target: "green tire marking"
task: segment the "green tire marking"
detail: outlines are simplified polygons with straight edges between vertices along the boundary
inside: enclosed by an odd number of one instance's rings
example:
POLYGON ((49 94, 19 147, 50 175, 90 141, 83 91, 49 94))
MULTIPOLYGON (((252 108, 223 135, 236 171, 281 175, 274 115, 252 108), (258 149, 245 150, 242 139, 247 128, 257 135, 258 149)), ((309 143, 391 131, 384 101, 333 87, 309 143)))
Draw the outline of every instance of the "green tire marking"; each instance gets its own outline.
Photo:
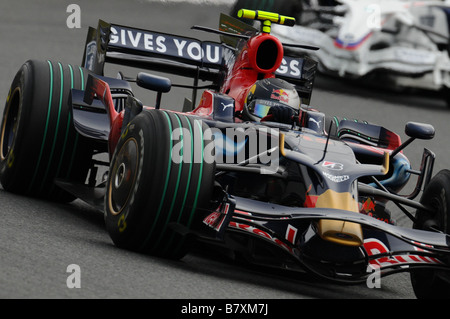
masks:
MULTIPOLYGON (((189 229, 191 225, 193 220, 194 214, 197 208, 198 197, 199 195, 201 184, 203 172, 203 168, 204 148, 204 143, 202 126, 201 121, 197 120, 194 120, 194 123, 198 126, 200 134, 201 148, 201 156, 200 167, 197 184, 196 193, 190 214, 188 222, 186 226, 189 229)), ((175 247, 175 252, 178 252, 181 248, 184 242, 185 241, 180 241, 180 242, 176 248, 175 247)), ((194 157, 194 152, 192 152, 192 153, 194 157)), ((192 145, 195 143, 191 143, 192 145)))
MULTIPOLYGON (((73 152, 70 160, 69 169, 66 175, 66 179, 70 177, 73 166, 73 164, 75 160, 76 152, 78 145, 79 134, 76 130, 75 133, 75 138, 73 152)), ((83 70, 80 66, 79 68, 80 76, 80 89, 83 90, 84 90, 84 79, 83 70)), ((68 122, 71 123, 71 120, 68 122)), ((70 113, 69 111, 69 115, 70 117, 70 113)), ((70 64, 69 67, 71 67, 70 64)))
MULTIPOLYGON (((153 232, 159 219, 159 218, 166 194, 170 175, 171 171, 171 164, 170 159, 168 162, 167 170, 163 192, 159 206, 156 214, 155 219, 149 232, 146 238, 140 248, 141 250, 144 249, 150 239, 153 232)), ((169 131, 172 132, 172 127, 170 119, 168 115, 163 111, 162 113, 165 115, 169 126, 169 131)), ((172 141, 170 140, 169 155, 169 159, 171 155, 172 149, 172 141)))
POLYGON ((60 86, 60 94, 58 112, 56 127, 54 136, 52 146, 50 153, 50 156, 44 176, 44 177, 41 184, 40 190, 41 192, 43 188, 49 173, 56 145, 60 123, 61 116, 62 104, 64 89, 64 74, 63 69, 61 63, 58 63, 59 68, 61 77, 60 86))
MULTIPOLYGON (((66 150, 66 147, 69 135, 71 119, 71 115, 70 110, 68 112, 67 123, 64 141, 63 148, 61 154, 59 163, 56 171, 56 175, 54 176, 59 176, 59 173, 63 162, 63 158, 66 150)), ((73 75, 73 70, 71 65, 68 65, 70 73, 71 81, 70 88, 73 89, 74 78, 73 75)), ((69 173, 71 170, 71 166, 69 166, 69 173)), ((69 163, 72 164, 72 163, 73 162, 69 163)))
POLYGON ((336 124, 336 129, 340 128, 339 127, 339 122, 337 117, 334 117, 334 120, 336 124))
MULTIPOLYGON (((181 147, 180 152, 182 157, 180 162, 179 164, 177 180, 175 187, 171 204, 167 216, 166 221, 163 227, 163 230, 155 244, 155 247, 159 246, 160 242, 162 239, 169 223, 172 215, 175 204, 177 198, 180 182, 182 170, 182 164, 184 161, 184 155, 183 144, 184 140, 182 126, 181 122, 178 116, 175 116, 177 120, 178 124, 178 126, 181 130, 181 147)), ((182 213, 182 209, 179 213, 178 220, 180 220, 182 213)), ((171 139, 171 144, 172 142, 172 137, 171 139)))
MULTIPOLYGON (((186 202, 189 191, 191 179, 193 162, 194 162, 194 153, 192 139, 191 141, 191 157, 189 160, 189 165, 188 176, 185 190, 178 218, 175 223, 180 223, 182 217, 186 202)), ((175 234, 172 234, 165 248, 166 252, 171 246, 175 236, 175 234)), ((193 134, 192 127, 189 120, 187 120, 187 121, 189 128, 190 135, 192 138, 193 134)), ((185 154, 183 150, 183 160, 185 154)), ((179 117, 176 113, 175 116, 179 118, 179 117)), ((181 123, 180 126, 181 128, 181 123)))
POLYGON ((69 68, 71 80, 71 89, 73 89, 74 79, 73 69, 71 65, 69 64, 68 66, 69 68))
POLYGON ((81 78, 81 90, 84 90, 84 78, 83 71, 81 67, 79 67, 80 74, 81 78))
POLYGON ((197 207, 197 203, 200 190, 203 172, 203 168, 204 148, 203 132, 201 123, 199 120, 195 120, 195 125, 196 123, 199 128, 201 145, 201 157, 199 174, 197 186, 196 193, 190 216, 187 227, 190 228, 192 221, 194 213, 197 207))
MULTIPOLYGON (((182 204, 182 210, 183 212, 184 208, 186 202, 189 189, 191 179, 192 169, 194 161, 194 150, 192 140, 191 143, 191 157, 190 161, 187 186, 185 190, 185 192, 182 204)), ((192 127, 189 120, 187 120, 188 125, 189 127, 190 135, 192 138, 193 134, 192 127)), ((177 221, 178 222, 179 222, 181 218, 181 215, 177 221)))
POLYGON ((28 189, 28 192, 31 192, 34 183, 36 178, 42 157, 43 151, 45 144, 46 136, 47 138, 48 125, 51 112, 52 99, 53 89, 53 69, 52 65, 50 61, 47 61, 47 62, 49 66, 50 77, 49 98, 47 114, 46 122, 44 131, 44 135, 42 141, 40 151, 38 158, 33 176, 28 189))

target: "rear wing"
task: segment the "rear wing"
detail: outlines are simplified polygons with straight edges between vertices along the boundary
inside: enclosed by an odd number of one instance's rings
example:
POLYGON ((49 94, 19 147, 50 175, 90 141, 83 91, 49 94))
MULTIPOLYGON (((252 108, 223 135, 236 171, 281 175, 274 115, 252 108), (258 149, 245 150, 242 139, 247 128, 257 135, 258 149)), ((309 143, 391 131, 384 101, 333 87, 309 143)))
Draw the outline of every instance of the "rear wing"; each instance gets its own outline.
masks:
POLYGON ((106 62, 157 71, 189 77, 198 77, 202 80, 215 82, 218 78, 220 69, 223 64, 223 48, 220 43, 204 42, 194 39, 146 30, 111 24, 100 20, 97 29, 90 27, 88 33, 82 62, 82 66, 99 75, 103 75, 104 66, 106 62))
MULTIPOLYGON (((82 66, 96 74, 103 75, 105 62, 143 69, 156 71, 193 78, 196 86, 199 80, 211 82, 216 86, 220 86, 226 74, 226 65, 234 51, 227 41, 221 43, 209 41, 201 41, 196 39, 113 24, 100 20, 97 29, 90 27, 87 35, 85 49, 82 62, 82 66)), ((305 104, 309 104, 313 87, 314 79, 317 67, 317 62, 309 58, 303 57, 289 57, 285 56, 282 64, 276 72, 276 76, 282 78, 295 85, 305 104)), ((223 26, 224 18, 221 18, 221 25, 223 26)), ((228 19, 234 18, 222 15, 228 19)))

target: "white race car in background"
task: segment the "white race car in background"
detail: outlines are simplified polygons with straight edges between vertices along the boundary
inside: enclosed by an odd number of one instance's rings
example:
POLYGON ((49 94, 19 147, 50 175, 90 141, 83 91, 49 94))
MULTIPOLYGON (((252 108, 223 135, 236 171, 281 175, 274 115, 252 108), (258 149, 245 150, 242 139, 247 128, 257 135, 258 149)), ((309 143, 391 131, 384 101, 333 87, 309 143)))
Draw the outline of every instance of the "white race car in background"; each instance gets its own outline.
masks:
MULTIPOLYGON (((297 25, 292 29, 274 27, 271 32, 285 43, 295 43, 320 47, 317 51, 301 51, 318 60, 320 72, 348 78, 367 78, 397 88, 413 88, 435 91, 443 95, 450 107, 450 44, 449 39, 450 17, 450 1, 374 0, 342 0, 330 1, 311 0, 307 1, 277 0, 275 6, 282 6, 285 12, 297 12, 297 25), (383 82, 378 80, 381 75, 383 82)), ((256 1, 239 0, 234 7, 244 6, 256 1)), ((275 3, 275 1, 261 1, 259 7, 263 3, 275 3)), ((271 8, 258 7, 262 10, 270 10, 271 8)))

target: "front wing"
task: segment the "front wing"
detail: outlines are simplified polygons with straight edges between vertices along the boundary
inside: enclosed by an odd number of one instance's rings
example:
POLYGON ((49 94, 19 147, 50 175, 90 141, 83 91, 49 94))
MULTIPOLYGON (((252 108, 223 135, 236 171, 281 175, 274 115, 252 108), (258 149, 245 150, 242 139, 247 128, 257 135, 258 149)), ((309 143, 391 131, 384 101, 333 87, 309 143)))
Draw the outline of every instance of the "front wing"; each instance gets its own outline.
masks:
POLYGON ((440 233, 399 227, 385 223, 363 214, 333 209, 287 207, 238 197, 229 197, 222 203, 217 211, 211 212, 203 219, 203 229, 208 229, 208 235, 199 235, 202 239, 226 246, 234 250, 244 252, 250 261, 268 266, 313 272, 319 276, 341 282, 357 283, 366 281, 374 269, 378 269, 382 276, 419 268, 441 269, 446 277, 450 279, 450 236, 440 233), (333 243, 320 238, 317 231, 317 223, 323 219, 353 222, 361 225, 364 237, 364 245, 357 247, 352 247, 333 243), (265 246, 269 254, 260 253, 265 249, 257 248, 265 246))

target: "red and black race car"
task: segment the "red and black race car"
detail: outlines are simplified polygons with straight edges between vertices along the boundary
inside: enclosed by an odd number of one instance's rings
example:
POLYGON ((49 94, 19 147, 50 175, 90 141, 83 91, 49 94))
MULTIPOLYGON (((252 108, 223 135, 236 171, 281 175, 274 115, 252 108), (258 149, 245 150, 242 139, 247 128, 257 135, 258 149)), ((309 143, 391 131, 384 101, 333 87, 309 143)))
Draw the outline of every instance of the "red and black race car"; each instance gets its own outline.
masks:
POLYGON ((242 9, 238 15, 242 18, 261 20, 261 29, 257 30, 231 17, 222 14, 218 30, 197 26, 192 28, 221 35, 221 43, 207 42, 174 35, 100 22, 97 29, 90 28, 81 67, 50 61, 27 61, 14 78, 7 98, 1 129, 0 154, 1 183, 6 191, 66 202, 79 198, 104 212, 106 227, 115 245, 132 250, 172 258, 180 258, 199 242, 207 242, 255 264, 309 272, 339 282, 356 283, 365 281, 376 272, 381 276, 403 271, 409 271, 417 297, 450 297, 450 291, 450 171, 444 170, 433 176, 434 153, 425 149, 420 169, 413 169, 402 150, 416 139, 432 139, 435 131, 431 125, 412 122, 406 124, 405 132, 410 138, 402 143, 398 134, 375 124, 325 115, 309 106, 317 63, 309 58, 284 56, 284 48, 295 46, 313 50, 317 48, 281 42, 269 32, 272 23, 293 26, 295 19, 272 13, 242 9), (193 85, 172 84, 169 78, 141 72, 129 79, 120 72, 116 78, 105 77, 103 71, 106 62, 194 78, 193 85), (192 99, 186 99, 182 111, 161 109, 161 96, 173 87, 192 88, 192 99), (414 230, 396 226, 386 205, 389 201, 394 203, 414 222, 414 230), (131 81, 139 86, 157 92, 155 105, 148 107, 133 95, 131 81), (415 174, 418 184, 410 195, 399 193, 415 174), (197 91, 202 90, 201 100, 197 102, 197 91), (414 200, 422 191, 421 200, 414 200))

